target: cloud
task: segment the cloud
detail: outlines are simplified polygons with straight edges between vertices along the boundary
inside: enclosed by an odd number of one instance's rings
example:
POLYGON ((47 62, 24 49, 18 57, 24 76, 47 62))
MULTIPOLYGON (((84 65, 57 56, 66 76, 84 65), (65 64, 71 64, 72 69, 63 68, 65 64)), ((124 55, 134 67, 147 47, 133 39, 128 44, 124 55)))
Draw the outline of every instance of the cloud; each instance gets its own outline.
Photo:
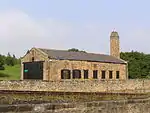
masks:
POLYGON ((60 43, 65 40, 69 37, 70 31, 71 29, 69 24, 62 22, 56 21, 52 19, 49 19, 37 20, 24 13, 24 12, 13 10, 14 11, 0 12, 0 47, 0 51, 5 54, 8 52, 14 53, 18 55, 18 56, 22 56, 25 52, 27 50, 33 47, 44 47, 59 48, 63 48, 63 43, 60 43))
POLYGON ((66 49, 74 47, 77 48, 91 52, 97 52, 99 51, 104 52, 110 48, 106 47, 108 48, 105 47, 108 46, 109 36, 106 41, 105 38, 101 40, 101 37, 103 37, 104 31, 106 35, 105 37, 107 37, 108 32, 107 34, 105 31, 107 29, 102 29, 105 27, 100 26, 95 23, 96 24, 90 23, 72 23, 59 20, 51 18, 48 18, 36 19, 23 12, 17 10, 13 10, 11 11, 0 12, 0 37, 1 41, 0 42, 0 49, 1 53, 6 54, 9 52, 16 54, 18 56, 23 56, 27 50, 33 47, 53 48, 56 49, 66 49))
POLYGON ((1 11, 0 14, 0 50, 1 54, 7 54, 7 52, 10 52, 15 54, 18 56, 23 56, 27 50, 33 47, 53 48, 56 49, 66 49, 74 47, 77 48, 88 51, 89 52, 104 53, 109 54, 109 36, 112 28, 117 27, 115 28, 119 31, 121 46, 121 51, 128 51, 135 50, 139 51, 148 52, 150 53, 149 46, 149 41, 150 41, 149 37, 150 29, 139 26, 122 24, 114 24, 107 22, 98 23, 92 21, 83 23, 83 21, 78 23, 73 23, 52 18, 44 18, 38 19, 31 16, 21 11, 15 10, 10 10, 8 11, 1 11))

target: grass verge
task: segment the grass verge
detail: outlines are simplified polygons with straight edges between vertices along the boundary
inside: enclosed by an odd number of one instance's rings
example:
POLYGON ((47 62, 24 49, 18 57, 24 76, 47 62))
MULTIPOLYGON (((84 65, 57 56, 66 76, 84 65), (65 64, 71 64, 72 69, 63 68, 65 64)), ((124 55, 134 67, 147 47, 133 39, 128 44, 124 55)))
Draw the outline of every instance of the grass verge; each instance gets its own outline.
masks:
POLYGON ((19 80, 20 76, 20 65, 18 64, 19 65, 11 66, 5 66, 5 70, 0 70, 0 80, 19 80))

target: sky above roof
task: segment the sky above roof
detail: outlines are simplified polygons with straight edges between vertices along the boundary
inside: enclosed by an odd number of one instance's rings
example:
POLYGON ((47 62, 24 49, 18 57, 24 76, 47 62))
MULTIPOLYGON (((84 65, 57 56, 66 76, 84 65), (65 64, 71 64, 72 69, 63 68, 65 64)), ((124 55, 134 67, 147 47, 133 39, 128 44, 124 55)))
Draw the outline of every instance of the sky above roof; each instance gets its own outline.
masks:
POLYGON ((45 48, 60 49, 76 48, 90 52, 96 53, 109 54, 109 38, 110 34, 114 28, 119 33, 120 39, 120 43, 121 51, 129 51, 133 50, 148 53, 150 53, 149 45, 150 39, 150 14, 149 0, 123 0, 125 1, 117 0, 0 0, 0 54, 6 54, 9 52, 18 56, 23 56, 27 50, 33 47, 45 48))

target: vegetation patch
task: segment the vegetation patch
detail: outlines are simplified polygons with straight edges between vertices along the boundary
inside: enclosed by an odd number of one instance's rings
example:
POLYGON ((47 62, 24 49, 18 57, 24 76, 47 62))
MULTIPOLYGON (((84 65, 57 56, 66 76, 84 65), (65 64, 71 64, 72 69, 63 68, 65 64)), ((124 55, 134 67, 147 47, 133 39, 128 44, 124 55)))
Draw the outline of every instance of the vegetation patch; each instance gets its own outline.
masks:
POLYGON ((0 72, 0 77, 10 77, 10 75, 0 72))
POLYGON ((20 79, 20 75, 21 71, 20 73, 21 67, 18 63, 18 65, 11 66, 7 66, 6 64, 5 69, 6 70, 0 70, 0 80, 19 80, 20 79))

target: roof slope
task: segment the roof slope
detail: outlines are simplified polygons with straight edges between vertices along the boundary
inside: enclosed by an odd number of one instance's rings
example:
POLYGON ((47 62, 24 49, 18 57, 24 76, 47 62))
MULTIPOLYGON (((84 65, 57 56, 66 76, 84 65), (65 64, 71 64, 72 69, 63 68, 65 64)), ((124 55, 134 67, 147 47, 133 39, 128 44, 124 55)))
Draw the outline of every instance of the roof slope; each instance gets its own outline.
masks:
POLYGON ((116 63, 121 64, 125 64, 126 62, 121 59, 119 59, 109 55, 99 54, 90 53, 78 52, 73 52, 65 50, 59 50, 49 49, 37 48, 43 51, 44 53, 48 54, 49 57, 53 59, 64 60, 71 60, 86 61, 92 61, 101 62, 116 63))

